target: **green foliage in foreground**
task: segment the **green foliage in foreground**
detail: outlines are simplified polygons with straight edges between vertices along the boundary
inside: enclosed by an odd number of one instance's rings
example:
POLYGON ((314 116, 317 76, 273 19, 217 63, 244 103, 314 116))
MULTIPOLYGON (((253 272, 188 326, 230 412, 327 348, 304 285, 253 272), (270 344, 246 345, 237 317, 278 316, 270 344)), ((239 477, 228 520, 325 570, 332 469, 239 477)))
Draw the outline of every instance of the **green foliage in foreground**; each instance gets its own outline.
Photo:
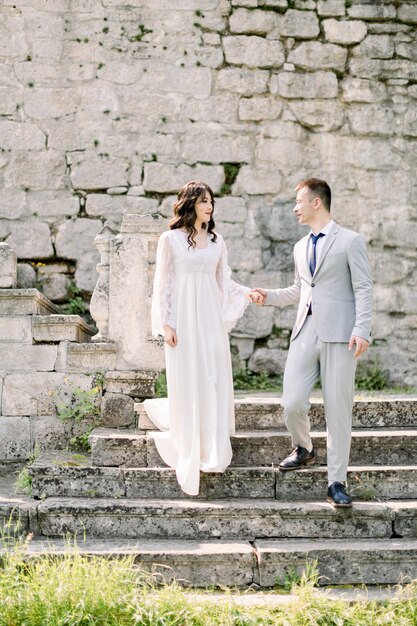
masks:
POLYGON ((157 585, 158 580, 135 565, 133 557, 110 560, 100 557, 81 556, 75 546, 69 546, 63 555, 54 557, 40 556, 29 560, 23 556, 25 544, 15 544, 3 551, 0 570, 0 626, 85 626, 89 625, 112 626, 362 626, 415 626, 417 622, 417 585, 413 583, 404 588, 400 597, 385 603, 330 601, 322 597, 315 597, 313 588, 317 581, 317 570, 313 567, 307 568, 310 572, 293 585, 291 591, 297 596, 294 604, 269 609, 266 605, 248 608, 238 605, 230 594, 226 593, 224 602, 206 600, 198 601, 175 585, 157 585))

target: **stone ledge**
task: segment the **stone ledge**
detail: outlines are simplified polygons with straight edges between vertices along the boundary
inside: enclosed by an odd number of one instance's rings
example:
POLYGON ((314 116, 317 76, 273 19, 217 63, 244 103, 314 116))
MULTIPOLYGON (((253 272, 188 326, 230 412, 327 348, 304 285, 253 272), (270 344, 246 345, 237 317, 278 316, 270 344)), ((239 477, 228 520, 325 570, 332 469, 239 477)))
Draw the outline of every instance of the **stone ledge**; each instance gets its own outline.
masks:
POLYGON ((417 575, 417 540, 385 539, 371 539, 342 541, 336 540, 264 540, 257 539, 254 546, 260 563, 258 584, 262 587, 276 586, 277 580, 283 582, 290 573, 302 574, 307 562, 317 561, 319 572, 319 585, 340 584, 396 584, 405 579, 415 579, 417 575))
POLYGON ((292 538, 366 538, 391 537, 394 512, 386 505, 375 503, 355 503, 352 509, 341 511, 324 502, 294 503, 259 500, 224 500, 202 501, 178 500, 154 500, 63 498, 50 498, 38 504, 38 521, 42 534, 49 536, 61 536, 68 533, 79 535, 84 533, 89 536, 139 538, 148 539, 213 539, 244 538, 250 542, 257 537, 292 538))
MULTIPOLYGON (((105 382, 107 392, 118 393, 122 393, 137 398, 152 398, 155 394, 154 385, 160 372, 149 370, 144 370, 140 371, 106 371, 105 382)), ((137 405, 135 403, 135 411, 137 405)))
POLYGON ((56 370, 61 371, 97 372, 102 371, 113 370, 116 363, 116 358, 117 344, 114 342, 95 342, 80 344, 62 341, 59 345, 56 370))
POLYGON ((59 342, 64 340, 81 343, 90 341, 91 336, 95 334, 95 330, 91 327, 78 315, 57 315, 54 314, 46 316, 34 316, 32 322, 33 337, 36 342, 59 342))
POLYGON ((47 315, 51 313, 59 313, 59 309, 47 298, 40 292, 36 289, 0 289, 0 315, 47 315))

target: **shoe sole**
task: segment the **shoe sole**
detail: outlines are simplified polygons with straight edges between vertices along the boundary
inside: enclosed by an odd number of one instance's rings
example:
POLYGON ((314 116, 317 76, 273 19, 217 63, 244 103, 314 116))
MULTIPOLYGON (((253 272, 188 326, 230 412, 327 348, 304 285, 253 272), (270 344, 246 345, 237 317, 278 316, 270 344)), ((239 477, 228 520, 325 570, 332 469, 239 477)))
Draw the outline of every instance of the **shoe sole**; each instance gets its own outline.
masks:
POLYGON ((278 469, 281 471, 294 471, 298 470, 307 465, 310 465, 315 463, 315 458, 311 459, 309 459, 305 461, 298 466, 290 467, 282 467, 278 466, 278 469))
POLYGON ((330 497, 327 497, 327 502, 328 502, 335 508, 352 508, 352 503, 346 504, 338 504, 333 501, 330 497))

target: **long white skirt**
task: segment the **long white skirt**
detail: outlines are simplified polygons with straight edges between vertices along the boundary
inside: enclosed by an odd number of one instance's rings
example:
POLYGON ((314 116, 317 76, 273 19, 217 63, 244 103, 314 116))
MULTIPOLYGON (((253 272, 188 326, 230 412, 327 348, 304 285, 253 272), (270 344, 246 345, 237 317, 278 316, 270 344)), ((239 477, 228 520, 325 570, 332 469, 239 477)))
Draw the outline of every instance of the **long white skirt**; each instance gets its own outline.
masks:
POLYGON ((177 333, 178 343, 175 348, 165 345, 168 399, 145 400, 144 407, 149 417, 162 432, 153 434, 159 454, 167 465, 175 469, 178 481, 183 491, 190 495, 197 495, 199 491, 200 472, 223 472, 231 462, 232 456, 230 437, 235 432, 232 370, 228 335, 221 318, 221 313, 218 288, 213 273, 203 272, 184 273, 177 287, 177 333))

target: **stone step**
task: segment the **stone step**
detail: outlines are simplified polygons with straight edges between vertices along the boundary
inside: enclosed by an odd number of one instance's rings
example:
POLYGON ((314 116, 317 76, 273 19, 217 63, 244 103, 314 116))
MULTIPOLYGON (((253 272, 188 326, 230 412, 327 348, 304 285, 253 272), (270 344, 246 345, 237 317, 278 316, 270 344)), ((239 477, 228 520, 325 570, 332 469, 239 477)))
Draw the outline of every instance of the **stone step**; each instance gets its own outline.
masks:
POLYGON ((6 344, 0 344, 0 372, 4 377, 7 373, 16 372, 50 372, 54 370, 58 359, 58 345, 31 345, 27 343, 8 343, 6 344))
MULTIPOLYGON (((116 497, 157 499, 188 498, 179 487, 174 470, 170 468, 139 468, 93 467, 90 456, 57 451, 41 454, 29 469, 32 479, 32 492, 35 497, 116 497)), ((327 485, 327 467, 312 467, 291 473, 281 472, 275 468, 243 468, 228 468, 224 474, 201 474, 199 499, 248 498, 276 499, 282 501, 304 501, 325 499, 327 485)), ((382 501, 392 499, 417 499, 417 465, 389 467, 353 466, 348 469, 348 486, 356 501, 382 501)))
MULTIPOLYGON (((353 411, 353 428, 363 429, 394 428, 417 428, 417 399, 416 395, 404 396, 381 396, 366 398, 362 396, 356 396, 353 411)), ((250 397, 235 399, 236 430, 286 430, 283 416, 283 411, 280 405, 280 397, 270 398, 250 397)), ((325 430, 324 406, 321 398, 312 398, 310 412, 311 426, 313 430, 325 430)), ((155 430, 155 426, 148 417, 141 403, 136 403, 135 407, 138 417, 138 428, 144 430, 155 430)))
POLYGON ((59 345, 59 357, 57 360, 56 370, 61 371, 76 372, 104 372, 108 370, 114 370, 116 362, 117 343, 111 342, 73 343, 69 341, 62 341, 59 345))
POLYGON ((45 316, 34 316, 32 321, 33 337, 36 342, 59 342, 64 340, 81 343, 89 341, 96 331, 90 326, 78 315, 52 315, 45 316))
MULTIPOLYGON (((355 503, 351 509, 335 509, 326 502, 291 503, 268 500, 216 500, 212 501, 123 499, 75 498, 50 498, 40 502, 37 508, 37 522, 40 534, 54 537, 68 535, 106 537, 118 537, 152 539, 244 539, 251 542, 258 538, 381 538, 392 537, 396 511, 390 503, 355 503)), ((415 537, 417 533, 417 505, 411 500, 400 509, 401 527, 407 536, 415 537), (410 524, 413 519, 415 528, 410 524)))
MULTIPOLYGON (((95 429, 90 437, 93 465, 100 466, 152 467, 165 466, 157 451, 150 431, 147 435, 127 430, 95 429)), ((414 461, 417 442, 417 430, 402 430, 353 430, 350 462, 354 465, 410 465, 414 461)), ((291 441, 287 432, 275 431, 252 431, 248 432, 238 432, 232 439, 233 457, 231 465, 235 467, 259 467, 278 466, 279 462, 288 455, 291 449, 291 441)), ((316 464, 321 465, 326 463, 326 432, 313 432, 312 437, 317 456, 316 464)))
POLYGON ((52 313, 59 313, 59 309, 47 298, 40 292, 37 289, 32 288, 28 289, 0 289, 0 315, 48 315, 52 313))
MULTIPOLYGON (((246 542, 144 541, 123 540, 103 541, 95 539, 77 545, 77 549, 82 553, 117 558, 121 556, 134 555, 136 561, 151 571, 161 573, 167 583, 177 577, 184 584, 191 580, 193 586, 245 586, 255 582, 264 588, 284 583, 289 576, 301 575, 308 561, 317 561, 321 585, 354 584, 395 584, 404 579, 413 579, 417 577, 417 541, 387 540, 358 540, 350 542, 333 540, 321 541, 287 540, 257 540, 253 547, 246 542)), ((39 540, 29 543, 27 551, 31 555, 64 553, 68 548, 62 541, 50 540, 47 544, 39 540)))
POLYGON ((248 541, 184 540, 141 540, 117 538, 113 539, 87 538, 78 537, 76 547, 72 548, 66 539, 37 538, 25 544, 24 551, 28 557, 42 555, 66 555, 74 549, 78 553, 108 558, 133 557, 137 564, 160 576, 168 583, 176 579, 184 586, 203 587, 219 586, 246 587, 254 583, 264 589, 285 583, 289 578, 302 575, 307 563, 317 562, 320 585, 395 585, 402 581, 417 578, 417 539, 359 539, 347 541, 334 539, 319 540, 292 539, 257 539, 252 545, 248 541))

